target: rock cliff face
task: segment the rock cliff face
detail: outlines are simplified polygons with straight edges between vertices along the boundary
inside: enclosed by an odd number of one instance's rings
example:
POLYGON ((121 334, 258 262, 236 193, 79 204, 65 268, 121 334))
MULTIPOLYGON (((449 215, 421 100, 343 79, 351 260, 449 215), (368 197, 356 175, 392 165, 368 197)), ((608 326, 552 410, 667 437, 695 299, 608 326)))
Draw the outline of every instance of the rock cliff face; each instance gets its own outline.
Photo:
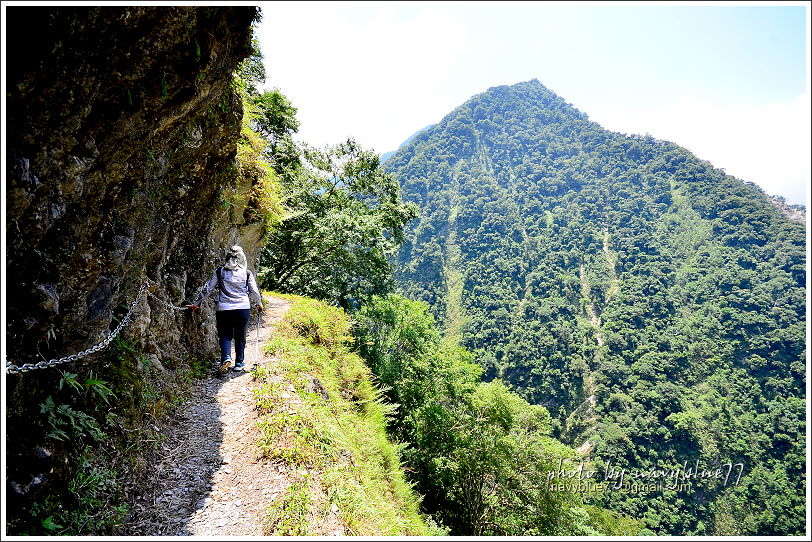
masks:
MULTIPOLYGON (((246 186, 240 186, 236 157, 243 103, 231 84, 232 73, 251 50, 250 25, 258 13, 254 7, 8 7, 6 220, 7 244, 7 361, 19 365, 58 358, 95 346, 114 329, 148 279, 152 294, 174 305, 193 298, 231 243, 242 243, 253 267, 261 226, 243 219, 246 186)), ((172 371, 179 360, 213 353, 215 344, 210 311, 195 315, 169 309, 144 294, 122 335, 144 358, 172 371)), ((28 416, 37 413, 40 400, 55 390, 61 373, 48 368, 8 377, 9 469, 12 490, 21 495, 44 480, 34 467, 26 468, 14 458, 51 457, 52 451, 40 449, 36 430, 26 435, 28 416)), ((97 377, 110 381, 113 370, 96 354, 58 368, 73 370, 93 368, 97 377)))
MULTIPOLYGON (((7 211, 8 326, 6 336, 9 359, 17 364, 62 356, 95 344, 112 328, 147 277, 160 285, 151 290, 159 297, 175 304, 193 295, 226 245, 241 239, 240 227, 222 227, 229 219, 228 202, 222 201, 224 190, 234 182, 236 145, 242 114, 241 100, 229 87, 231 73, 250 50, 250 23, 255 14, 254 8, 13 8, 8 9, 9 42, 7 211)), ((143 337, 147 350, 157 354, 176 352, 181 336, 200 343, 201 329, 172 330, 185 325, 185 319, 158 309, 152 299, 139 305, 140 319, 133 328, 150 336, 143 337), (168 320, 151 329, 155 317, 168 320)))

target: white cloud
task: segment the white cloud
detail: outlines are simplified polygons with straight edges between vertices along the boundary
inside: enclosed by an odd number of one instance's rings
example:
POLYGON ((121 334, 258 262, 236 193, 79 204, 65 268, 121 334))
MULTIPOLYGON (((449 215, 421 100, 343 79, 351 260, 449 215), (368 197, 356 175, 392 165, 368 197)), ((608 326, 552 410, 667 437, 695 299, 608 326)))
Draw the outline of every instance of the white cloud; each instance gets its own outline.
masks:
POLYGON ((264 19, 259 35, 265 60, 269 87, 279 87, 297 107, 301 127, 298 138, 316 145, 334 144, 351 135, 363 145, 381 152, 392 150, 414 131, 438 120, 459 104, 441 98, 449 76, 449 69, 470 46, 467 27, 440 9, 427 9, 410 18, 403 17, 395 5, 368 11, 373 14, 364 20, 347 16, 340 6, 325 4, 290 5, 273 3, 264 8, 264 19))
POLYGON ((629 133, 649 133, 656 138, 672 141, 690 150, 700 158, 711 162, 715 167, 724 168, 727 173, 760 186, 770 195, 783 195, 790 203, 804 203, 808 206, 807 191, 810 181, 810 98, 807 92, 789 102, 756 107, 737 105, 719 105, 694 97, 686 97, 676 102, 658 107, 635 111, 589 111, 590 118, 611 130, 629 133))

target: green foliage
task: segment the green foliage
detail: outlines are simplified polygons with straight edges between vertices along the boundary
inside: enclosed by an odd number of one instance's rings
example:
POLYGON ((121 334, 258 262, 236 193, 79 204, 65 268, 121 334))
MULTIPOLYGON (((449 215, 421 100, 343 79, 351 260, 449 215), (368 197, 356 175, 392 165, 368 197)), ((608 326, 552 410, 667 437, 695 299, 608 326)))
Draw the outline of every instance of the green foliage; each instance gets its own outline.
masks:
POLYGON ((111 398, 115 398, 115 395, 109 387, 106 381, 94 378, 92 370, 84 383, 80 383, 78 379, 78 373, 62 372, 58 387, 60 390, 67 386, 78 392, 84 391, 86 395, 90 392, 109 406, 111 398))
MULTIPOLYGON (((253 128, 265 112, 257 106, 255 90, 252 84, 259 82, 245 77, 256 76, 258 74, 239 71, 234 80, 234 87, 242 98, 243 112, 241 130, 237 148, 238 175, 236 184, 230 198, 244 199, 240 207, 245 209, 242 218, 247 222, 261 222, 265 231, 272 228, 279 222, 284 211, 281 193, 282 189, 279 177, 265 154, 269 143, 253 128)), ((226 197, 222 201, 229 207, 234 207, 234 202, 226 197)))
POLYGON ((300 481, 296 481, 289 485, 283 497, 275 502, 269 507, 266 517, 264 526, 265 534, 269 536, 308 536, 308 525, 307 518, 310 506, 312 502, 307 480, 300 481))
POLYGON ((389 442, 385 429, 385 417, 390 410, 381 401, 380 392, 372 385, 370 372, 361 359, 349 350, 350 324, 344 311, 317 301, 296 296, 284 296, 294 302, 266 345, 266 351, 277 358, 273 365, 257 368, 253 374, 258 383, 255 393, 261 436, 258 445, 264 456, 287 463, 292 472, 308 471, 307 478, 297 478, 287 492, 270 505, 266 526, 267 534, 303 535, 318 532, 318 526, 333 517, 347 535, 416 535, 438 533, 418 514, 418 498, 405 480, 397 448, 389 442))
POLYGON ((270 142, 272 153, 279 146, 282 140, 297 132, 300 124, 296 117, 297 110, 283 93, 277 89, 260 94, 254 98, 253 104, 260 113, 255 120, 259 132, 270 142))
POLYGON ((392 287, 389 257, 401 241, 403 225, 416 215, 416 207, 401 202, 398 184, 381 170, 378 154, 362 149, 353 139, 322 150, 295 143, 292 137, 299 127, 295 108, 288 98, 277 89, 260 93, 256 87, 266 78, 256 43, 253 55, 242 64, 235 77, 235 85, 243 97, 243 132, 238 153, 243 179, 249 179, 254 187, 246 218, 251 221, 256 213, 265 219, 266 229, 265 246, 260 256, 259 280, 263 288, 329 300, 348 308, 355 305, 366 296, 387 291, 392 287))
POLYGON ((62 519, 56 519, 72 527, 60 534, 79 534, 83 532, 101 532, 121 526, 127 511, 126 505, 114 503, 115 496, 120 490, 117 471, 101 463, 88 451, 81 457, 78 470, 69 484, 69 492, 76 498, 77 506, 66 511, 62 519))
POLYGON ((144 462, 147 451, 161 439, 152 429, 154 422, 185 400, 185 393, 194 374, 205 373, 201 360, 187 359, 177 362, 177 373, 153 366, 134 344, 118 337, 102 353, 98 362, 89 368, 74 366, 73 371, 63 371, 41 403, 31 422, 31 431, 44 436, 43 447, 66 458, 59 466, 63 478, 59 481, 55 476, 48 494, 34 500, 26 511, 31 516, 22 530, 31 535, 111 535, 122 525, 126 512, 125 483, 139 476, 137 470, 150 467, 144 462))
POLYGON ((652 536, 654 533, 643 528, 642 521, 629 518, 606 509, 594 506, 585 506, 584 508, 588 513, 590 526, 605 536, 652 536))
POLYGON ((185 383, 189 384, 193 382, 194 380, 203 378, 207 376, 211 369, 211 362, 204 357, 190 356, 185 360, 188 364, 188 369, 182 373, 182 377, 185 383))
MULTIPOLYGON (((93 370, 82 383, 77 373, 62 371, 57 390, 66 390, 56 401, 52 395, 47 396, 44 402, 40 404, 40 414, 44 415, 44 420, 47 427, 46 436, 58 441, 75 440, 81 442, 87 438, 99 443, 108 437, 102 427, 104 420, 101 410, 102 406, 97 400, 101 400, 105 406, 109 406, 111 399, 115 399, 115 395, 106 381, 94 377, 93 370), (81 410, 79 405, 92 405, 89 413, 81 410)), ((110 417, 108 412, 108 421, 110 417)))
POLYGON ((77 410, 66 404, 56 404, 52 396, 48 396, 40 406, 40 413, 45 415, 48 426, 47 436, 53 439, 61 441, 89 438, 97 442, 102 441, 107 437, 94 417, 84 412, 77 410))
POLYGON ((79 536, 104 532, 109 532, 122 525, 127 512, 127 507, 121 500, 119 473, 108 465, 89 447, 82 450, 77 463, 77 469, 68 483, 66 501, 60 504, 56 502, 55 496, 49 496, 44 503, 35 503, 31 512, 35 517, 50 513, 41 520, 42 533, 50 535, 79 536))
POLYGON ((300 166, 284 175, 284 201, 289 213, 268 235, 268 242, 261 255, 262 264, 259 276, 263 287, 284 292, 293 292, 312 297, 333 301, 345 307, 353 306, 370 295, 387 291, 391 286, 391 270, 387 258, 400 243, 403 225, 416 215, 415 206, 401 202, 398 184, 381 170, 377 154, 362 149, 353 139, 323 151, 306 147, 302 150, 300 166))
POLYGON ((425 497, 424 508, 457 535, 559 535, 600 534, 589 525, 589 515, 582 507, 582 496, 571 486, 557 488, 558 475, 550 475, 561 462, 576 460, 576 452, 552 438, 550 415, 544 407, 529 404, 498 381, 480 383, 481 370, 464 348, 442 340, 424 303, 389 294, 385 297, 375 296, 355 314, 358 349, 385 388, 387 396, 399 406, 390 420, 390 430, 405 443, 404 458, 417 488, 425 497))
MULTIPOLYGON (((243 60, 239 65, 236 71, 236 75, 240 80, 245 81, 247 90, 249 95, 254 96, 259 94, 258 86, 265 82, 266 76, 260 44, 256 37, 256 25, 252 25, 252 29, 251 52, 249 57, 243 60)), ((199 46, 196 41, 196 55, 200 57, 199 46)))
POLYGON ((724 174, 676 145, 646 137, 607 132, 535 80, 496 88, 474 97, 396 152, 384 165, 400 182, 404 199, 419 205, 423 215, 407 227, 394 269, 400 293, 427 302, 447 337, 467 347, 483 368, 485 380, 501 380, 532 403, 544 405, 552 415, 552 433, 575 447, 587 443, 597 464, 612 462, 630 470, 677 467, 698 461, 705 466, 742 462, 751 490, 698 480, 674 495, 607 492, 598 503, 642 520, 656 534, 801 534, 803 527, 805 425, 799 420, 805 400, 805 235, 803 225, 790 222, 759 188, 724 174), (786 475, 747 477, 761 468, 786 475), (767 485, 781 498, 759 498, 767 485))
POLYGON ((279 174, 290 182, 296 175, 298 169, 302 167, 301 148, 293 141, 293 136, 297 131, 300 125, 296 117, 297 110, 286 96, 277 89, 251 95, 250 108, 257 113, 252 118, 252 128, 263 137, 267 144, 265 156, 279 174))

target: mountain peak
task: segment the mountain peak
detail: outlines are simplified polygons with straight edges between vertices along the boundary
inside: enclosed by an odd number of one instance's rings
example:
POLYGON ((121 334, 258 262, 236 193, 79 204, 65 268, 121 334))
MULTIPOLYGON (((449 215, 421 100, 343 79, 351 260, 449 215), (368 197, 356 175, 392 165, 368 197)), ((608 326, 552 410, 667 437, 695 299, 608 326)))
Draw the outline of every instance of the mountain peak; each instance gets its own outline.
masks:
MULTIPOLYGON (((491 88, 471 98, 394 155, 384 167, 399 180, 405 199, 417 203, 422 214, 406 233, 395 276, 402 294, 429 303, 447 338, 474 352, 486 378, 504 381, 529 401, 545 406, 555 420, 553 436, 599 461, 611 461, 630 472, 704 458, 707 450, 744 465, 774 464, 793 472, 802 472, 795 458, 803 456, 804 370, 805 224, 791 222, 761 189, 728 175, 673 143, 607 131, 535 79, 491 88), (799 423, 786 435, 757 421, 766 404, 799 423), (740 446, 751 435, 764 446, 740 446)), ((783 534, 803 531, 803 514, 788 512, 781 528, 763 519, 765 506, 755 501, 738 510, 722 484, 699 491, 689 485, 674 499, 640 499, 631 494, 603 504, 634 510, 656 534, 783 534)), ((803 511, 803 477, 789 478, 773 491, 803 511)), ((762 484, 758 470, 742 474, 741 487, 762 484)))
POLYGON ((487 100, 493 98, 503 100, 510 106, 516 101, 522 101, 537 107, 558 111, 565 114, 569 117, 583 119, 588 119, 587 115, 576 108, 562 97, 558 95, 543 84, 536 77, 527 81, 518 82, 511 85, 502 85, 491 87, 485 92, 475 95, 468 101, 487 100))
POLYGON ((397 161, 399 157, 406 156, 429 140, 435 138, 450 142, 456 151, 471 152, 476 146, 477 139, 484 135, 491 138, 495 133, 509 134, 529 129, 542 133, 554 132, 565 126, 571 128, 573 122, 597 127, 594 123, 588 121, 588 116, 543 85, 537 78, 509 85, 495 86, 473 96, 446 116, 438 123, 423 129, 411 136, 393 153, 386 153, 387 165, 397 161), (469 126, 470 130, 460 130, 464 126, 469 126))

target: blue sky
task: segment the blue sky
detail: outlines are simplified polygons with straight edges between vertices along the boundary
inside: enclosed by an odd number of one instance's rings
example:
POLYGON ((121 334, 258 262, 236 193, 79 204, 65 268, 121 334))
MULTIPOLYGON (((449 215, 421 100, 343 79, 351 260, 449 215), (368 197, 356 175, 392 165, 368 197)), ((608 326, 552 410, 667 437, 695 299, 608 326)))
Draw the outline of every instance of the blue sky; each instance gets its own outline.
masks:
POLYGON ((494 86, 536 79, 607 128, 626 133, 646 133, 678 143, 731 174, 762 186, 768 193, 782 195, 792 203, 808 203, 810 131, 808 55, 808 3, 745 5, 628 4, 549 2, 405 2, 270 2, 262 5, 264 17, 258 34, 265 57, 269 87, 279 87, 299 109, 300 139, 318 146, 335 143, 350 136, 381 153, 395 149, 411 133, 440 119, 471 96, 494 86))

